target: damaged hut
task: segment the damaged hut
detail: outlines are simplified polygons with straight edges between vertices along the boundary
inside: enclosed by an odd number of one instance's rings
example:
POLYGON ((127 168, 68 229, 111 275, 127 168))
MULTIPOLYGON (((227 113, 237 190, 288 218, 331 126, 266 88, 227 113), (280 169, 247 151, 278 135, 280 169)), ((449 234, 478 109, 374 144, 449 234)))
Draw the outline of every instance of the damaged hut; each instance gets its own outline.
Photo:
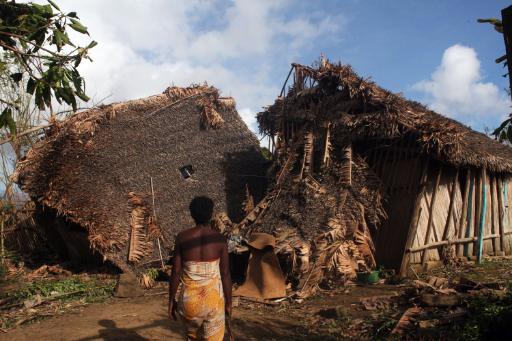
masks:
POLYGON ((261 154, 258 141, 238 115, 233 98, 220 97, 217 89, 206 84, 186 88, 170 87, 161 94, 142 99, 108 105, 78 113, 63 121, 57 122, 47 131, 44 139, 36 143, 16 169, 16 181, 38 204, 46 222, 46 231, 75 258, 85 259, 90 249, 123 270, 128 271, 165 259, 173 245, 175 236, 180 230, 193 226, 188 210, 189 201, 196 195, 208 195, 215 201, 217 212, 223 212, 235 222, 243 217, 242 206, 247 188, 255 195, 255 200, 260 200, 264 186, 264 159, 261 154))
POLYGON ((356 270, 365 270, 376 265, 395 269, 405 276, 411 268, 419 268, 456 259, 511 254, 512 230, 509 211, 512 165, 512 149, 451 119, 438 114, 417 103, 381 88, 371 81, 360 77, 348 66, 323 60, 315 67, 293 64, 281 92, 275 103, 258 114, 259 129, 270 138, 274 157, 275 181, 269 194, 239 226, 243 234, 258 231, 270 232, 278 238, 276 251, 293 256, 298 290, 308 290, 308 286, 335 277, 354 278, 356 270))

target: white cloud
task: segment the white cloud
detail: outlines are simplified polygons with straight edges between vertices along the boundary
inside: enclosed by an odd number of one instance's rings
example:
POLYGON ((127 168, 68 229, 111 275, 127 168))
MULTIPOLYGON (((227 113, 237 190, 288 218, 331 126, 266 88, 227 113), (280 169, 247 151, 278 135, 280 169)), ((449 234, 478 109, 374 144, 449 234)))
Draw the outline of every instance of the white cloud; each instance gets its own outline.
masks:
POLYGON ((511 111, 509 98, 504 91, 500 91, 495 84, 483 81, 481 73, 480 62, 474 49, 457 44, 450 47, 444 51, 441 63, 431 75, 431 79, 422 81, 414 85, 413 89, 423 92, 427 95, 427 101, 432 109, 450 117, 460 120, 465 123, 480 129, 486 126, 493 125, 500 121, 511 111))
MULTIPOLYGON (((242 116, 251 129, 257 130, 254 114, 264 106, 272 103, 279 90, 281 81, 287 70, 275 69, 276 65, 286 65, 290 55, 297 54, 300 48, 314 48, 317 41, 342 30, 343 18, 325 13, 321 16, 296 12, 292 0, 235 0, 228 2, 217 0, 199 0, 177 1, 163 0, 141 1, 133 0, 115 1, 93 0, 84 1, 60 0, 58 5, 65 11, 76 11, 84 24, 88 26, 91 37, 100 44, 90 52, 94 63, 83 62, 79 70, 86 80, 88 94, 97 99, 110 95, 109 102, 138 98, 162 92, 168 85, 186 86, 192 83, 207 82, 221 89, 223 94, 235 97, 242 116)), ((71 40, 85 43, 89 41, 86 36, 74 34, 71 40)))

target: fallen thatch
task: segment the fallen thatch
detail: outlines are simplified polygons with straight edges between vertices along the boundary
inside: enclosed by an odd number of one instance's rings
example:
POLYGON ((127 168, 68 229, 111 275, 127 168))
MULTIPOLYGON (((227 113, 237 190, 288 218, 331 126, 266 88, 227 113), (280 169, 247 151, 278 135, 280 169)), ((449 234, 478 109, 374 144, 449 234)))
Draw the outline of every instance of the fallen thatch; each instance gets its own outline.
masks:
POLYGON ((248 188, 257 201, 262 198, 264 187, 264 160, 261 155, 258 142, 237 114, 233 98, 221 98, 217 89, 206 85, 197 85, 186 88, 170 87, 162 94, 143 99, 113 104, 79 113, 62 122, 58 122, 47 132, 47 136, 30 150, 25 159, 17 164, 16 179, 23 190, 46 209, 50 209, 86 230, 91 247, 124 270, 131 270, 160 258, 160 250, 165 258, 173 245, 175 233, 193 224, 188 212, 188 203, 195 195, 207 195, 215 199, 217 212, 226 212, 231 220, 239 221, 243 215, 242 205, 248 188))

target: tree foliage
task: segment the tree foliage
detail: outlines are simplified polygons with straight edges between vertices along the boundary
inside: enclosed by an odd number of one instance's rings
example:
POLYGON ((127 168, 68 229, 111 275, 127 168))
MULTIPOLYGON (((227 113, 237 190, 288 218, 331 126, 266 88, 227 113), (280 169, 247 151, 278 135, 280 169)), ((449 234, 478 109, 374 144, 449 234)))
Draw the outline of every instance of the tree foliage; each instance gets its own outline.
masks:
MULTIPOLYGON (((33 96, 34 103, 41 110, 52 109, 52 99, 71 106, 76 111, 78 98, 84 101, 89 100, 85 92, 84 81, 77 69, 83 59, 90 59, 88 53, 97 43, 92 41, 84 47, 76 46, 71 40, 67 32, 72 30, 88 36, 87 27, 80 22, 76 12, 65 13, 51 0, 45 5, 33 3, 18 3, 14 1, 0 0, 0 76, 8 80, 13 93, 23 92, 33 96)), ((16 132, 15 112, 19 110, 20 103, 17 99, 7 98, 2 95, 0 101, 2 112, 0 116, 0 128, 7 128, 13 136, 16 132)))
MULTIPOLYGON (((491 133, 501 142, 506 142, 512 143, 512 114, 510 114, 508 118, 502 122, 500 126, 491 133)), ((502 20, 494 18, 489 18, 487 19, 478 19, 477 21, 480 23, 488 23, 494 26, 494 29, 498 32, 502 34, 504 33, 504 28, 502 20)), ((507 59, 507 53, 494 61, 499 64, 503 63, 504 67, 506 67, 508 62, 507 59)), ((512 89, 508 89, 509 95, 512 95, 512 89)), ((503 76, 506 77, 511 77, 508 73, 503 76)))

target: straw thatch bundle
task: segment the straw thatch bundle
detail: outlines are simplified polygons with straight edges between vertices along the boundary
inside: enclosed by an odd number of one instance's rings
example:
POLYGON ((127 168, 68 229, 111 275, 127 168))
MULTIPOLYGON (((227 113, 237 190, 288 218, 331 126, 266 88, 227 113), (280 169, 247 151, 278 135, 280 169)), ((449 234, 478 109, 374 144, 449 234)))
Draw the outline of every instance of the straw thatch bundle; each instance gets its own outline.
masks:
POLYGON ((123 269, 130 270, 159 258, 158 245, 160 241, 164 258, 172 247, 176 233, 193 225, 188 210, 189 201, 196 195, 207 195, 216 201, 216 212, 225 212, 233 222, 241 219, 247 187, 258 201, 264 189, 264 163, 256 137, 251 133, 236 112, 234 100, 230 98, 221 98, 217 89, 206 85, 196 85, 186 88, 171 87, 162 94, 139 100, 113 104, 79 113, 53 126, 44 140, 37 143, 28 153, 26 159, 18 164, 16 171, 17 181, 23 190, 47 209, 53 209, 58 214, 87 231, 91 247, 123 269))

